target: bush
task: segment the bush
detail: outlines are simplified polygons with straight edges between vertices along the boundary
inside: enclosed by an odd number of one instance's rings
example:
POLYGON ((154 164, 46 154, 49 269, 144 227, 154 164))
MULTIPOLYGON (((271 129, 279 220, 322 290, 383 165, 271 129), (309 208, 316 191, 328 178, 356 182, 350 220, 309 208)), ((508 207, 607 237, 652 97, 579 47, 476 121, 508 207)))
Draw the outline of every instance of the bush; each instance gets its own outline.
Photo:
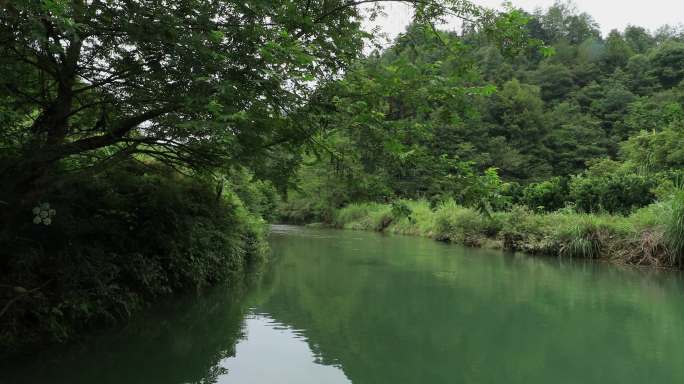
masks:
POLYGON ((404 201, 396 201, 391 204, 391 211, 392 215, 395 220, 399 220, 405 218, 410 222, 414 220, 411 218, 412 210, 404 201))
POLYGON ((568 206, 551 213, 535 212, 526 206, 513 206, 509 211, 498 211, 486 216, 473 208, 464 207, 452 200, 443 202, 433 209, 427 201, 400 200, 392 204, 367 203, 350 205, 337 211, 335 215, 335 222, 338 227, 362 230, 371 230, 431 237, 437 240, 457 243, 472 246, 484 246, 531 253, 589 259, 609 259, 618 263, 667 267, 684 264, 684 191, 667 201, 650 205, 635 211, 631 216, 579 213, 568 206))
POLYGON ((657 185, 657 179, 652 175, 641 175, 630 169, 620 169, 604 174, 596 174, 590 170, 582 175, 574 176, 570 181, 570 198, 575 204, 578 209, 584 212, 603 212, 627 214, 631 213, 634 209, 646 206, 654 202, 656 197, 653 191, 657 185))
POLYGON ((546 211, 548 212, 557 210, 565 207, 568 202, 568 186, 567 179, 556 177, 545 181, 531 184, 523 189, 521 202, 532 210, 546 211))
MULTIPOLYGON (((49 194, 49 210, 54 209, 53 220, 48 224, 34 224, 32 213, 27 211, 26 220, 17 224, 15 231, 3 246, 10 258, 3 261, 0 282, 15 289, 0 291, 3 299, 17 299, 0 319, 0 344, 6 346, 45 341, 63 341, 72 337, 76 331, 114 322, 128 317, 132 312, 161 295, 188 290, 195 290, 227 280, 242 272, 249 263, 257 261, 265 251, 265 226, 263 220, 248 211, 233 191, 225 190, 218 196, 214 185, 151 165, 126 164, 94 178, 66 183, 49 194)), ((41 207, 37 207, 38 217, 42 216, 41 207)))

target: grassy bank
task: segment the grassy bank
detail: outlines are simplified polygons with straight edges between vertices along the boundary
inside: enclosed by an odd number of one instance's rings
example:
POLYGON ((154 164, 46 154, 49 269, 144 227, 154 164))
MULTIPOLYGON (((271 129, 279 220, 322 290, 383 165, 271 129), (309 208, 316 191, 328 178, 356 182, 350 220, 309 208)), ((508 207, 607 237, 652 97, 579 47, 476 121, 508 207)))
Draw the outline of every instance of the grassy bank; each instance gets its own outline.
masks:
POLYGON ((628 216, 577 213, 570 210, 562 210, 551 213, 536 213, 524 208, 517 207, 505 212, 496 212, 489 215, 482 214, 474 209, 460 206, 449 200, 432 208, 427 201, 399 201, 392 204, 364 203, 351 204, 334 212, 330 225, 339 228, 359 230, 370 230, 429 237, 437 240, 478 247, 485 247, 556 256, 607 260, 618 263, 659 267, 681 267, 684 248, 684 194, 680 193, 670 200, 657 203, 641 209, 628 216))

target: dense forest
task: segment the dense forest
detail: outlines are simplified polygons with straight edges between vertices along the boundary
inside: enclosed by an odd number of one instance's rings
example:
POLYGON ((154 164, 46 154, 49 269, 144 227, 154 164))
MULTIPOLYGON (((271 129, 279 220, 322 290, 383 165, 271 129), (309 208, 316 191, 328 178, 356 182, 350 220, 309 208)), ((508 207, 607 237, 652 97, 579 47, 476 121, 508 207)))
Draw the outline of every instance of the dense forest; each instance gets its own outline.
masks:
POLYGON ((531 43, 524 47, 512 47, 490 39, 481 30, 465 27, 458 33, 436 32, 432 25, 413 24, 385 51, 376 51, 353 66, 341 81, 319 91, 330 106, 319 114, 318 148, 306 154, 280 212, 284 221, 319 222, 339 227, 421 235, 466 244, 572 257, 609 259, 620 263, 676 267, 682 263, 684 219, 683 169, 684 117, 684 31, 666 25, 653 33, 635 25, 602 36, 599 27, 589 14, 578 12, 570 2, 558 2, 550 8, 530 13, 514 9, 525 21, 525 34, 531 43))
POLYGON ((653 34, 635 25, 603 37, 590 15, 576 12, 569 3, 558 3, 547 10, 528 15, 528 36, 543 41, 554 53, 545 57, 538 49, 506 53, 476 32, 465 30, 463 34, 435 33, 414 25, 386 51, 375 52, 354 67, 339 84, 322 91, 330 94, 330 111, 321 115, 321 140, 326 149, 310 154, 316 165, 301 167, 293 204, 297 203, 298 193, 322 205, 310 208, 319 218, 330 214, 324 210, 357 201, 390 201, 398 198, 423 199, 436 203, 449 197, 464 205, 488 204, 497 209, 519 203, 535 210, 553 211, 571 205, 584 212, 627 213, 667 196, 680 181, 684 158, 681 150, 684 137, 684 34, 666 26, 653 34))
MULTIPOLYGON (((411 233, 480 246, 494 242, 507 249, 585 257, 619 256, 626 263, 679 266, 684 249, 684 174, 684 31, 666 26, 654 32, 635 26, 603 36, 594 20, 565 1, 531 14, 514 8, 494 12, 460 0, 403 1, 414 6, 414 22, 387 48, 363 54, 375 35, 361 28, 366 14, 357 2, 343 0, 277 1, 182 0, 184 1, 17 1, 0 3, 0 209, 0 343, 6 351, 30 344, 71 339, 82 330, 111 325, 162 296, 236 280, 266 255, 267 222, 281 221, 411 233), (458 32, 443 32, 435 26, 453 17, 463 21, 458 32)), ((377 1, 370 14, 382 11, 377 1)))

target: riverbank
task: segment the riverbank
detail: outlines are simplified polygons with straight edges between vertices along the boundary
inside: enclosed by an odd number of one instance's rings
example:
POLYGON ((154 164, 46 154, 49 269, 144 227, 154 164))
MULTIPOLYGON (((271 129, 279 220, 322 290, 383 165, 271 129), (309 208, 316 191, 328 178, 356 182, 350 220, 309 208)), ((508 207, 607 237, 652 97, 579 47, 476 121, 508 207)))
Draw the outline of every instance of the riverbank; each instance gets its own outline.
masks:
POLYGON ((473 209, 460 206, 450 200, 433 208, 428 202, 403 200, 392 204, 364 203, 351 204, 334 212, 332 220, 324 225, 345 229, 378 231, 427 237, 440 241, 450 242, 469 246, 525 252, 531 254, 603 260, 615 263, 663 268, 678 268, 682 266, 682 242, 684 238, 684 200, 681 195, 668 201, 654 204, 636 211, 628 216, 577 213, 569 210, 562 210, 551 213, 537 213, 518 206, 509 211, 483 214, 473 209))
POLYGON ((0 259, 0 356, 44 348, 50 344, 71 341, 91 331, 109 328, 126 321, 135 313, 171 295, 202 291, 211 287, 241 279, 248 269, 262 261, 267 255, 267 227, 259 186, 247 179, 238 182, 228 179, 225 187, 218 190, 210 180, 188 176, 154 163, 138 164, 130 161, 87 180, 77 179, 51 189, 49 199, 30 211, 7 232, 0 232, 0 245, 5 252, 0 259), (31 212, 37 217, 31 221, 31 212))

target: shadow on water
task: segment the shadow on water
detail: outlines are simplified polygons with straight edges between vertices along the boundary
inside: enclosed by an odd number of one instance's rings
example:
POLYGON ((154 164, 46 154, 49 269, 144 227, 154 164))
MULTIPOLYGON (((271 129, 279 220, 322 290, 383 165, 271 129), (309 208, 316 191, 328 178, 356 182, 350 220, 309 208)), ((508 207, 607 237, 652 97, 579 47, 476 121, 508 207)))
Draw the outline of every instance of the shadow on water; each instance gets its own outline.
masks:
POLYGON ((272 235, 273 261, 246 292, 220 289, 201 297, 191 297, 162 305, 119 331, 105 334, 81 346, 64 348, 18 362, 0 374, 0 383, 380 383, 657 383, 684 382, 684 367, 678 357, 684 354, 684 285, 680 274, 621 268, 598 263, 530 257, 447 245, 420 238, 275 226, 272 235))
POLYGON ((242 302, 249 282, 228 286, 218 287, 205 294, 173 298, 136 317, 124 327, 88 337, 86 341, 66 346, 59 346, 33 356, 22 356, 18 359, 0 364, 0 384, 45 383, 64 384, 155 383, 213 383, 228 372, 218 363, 235 354, 235 344, 243 335, 243 320, 248 309, 242 302))

